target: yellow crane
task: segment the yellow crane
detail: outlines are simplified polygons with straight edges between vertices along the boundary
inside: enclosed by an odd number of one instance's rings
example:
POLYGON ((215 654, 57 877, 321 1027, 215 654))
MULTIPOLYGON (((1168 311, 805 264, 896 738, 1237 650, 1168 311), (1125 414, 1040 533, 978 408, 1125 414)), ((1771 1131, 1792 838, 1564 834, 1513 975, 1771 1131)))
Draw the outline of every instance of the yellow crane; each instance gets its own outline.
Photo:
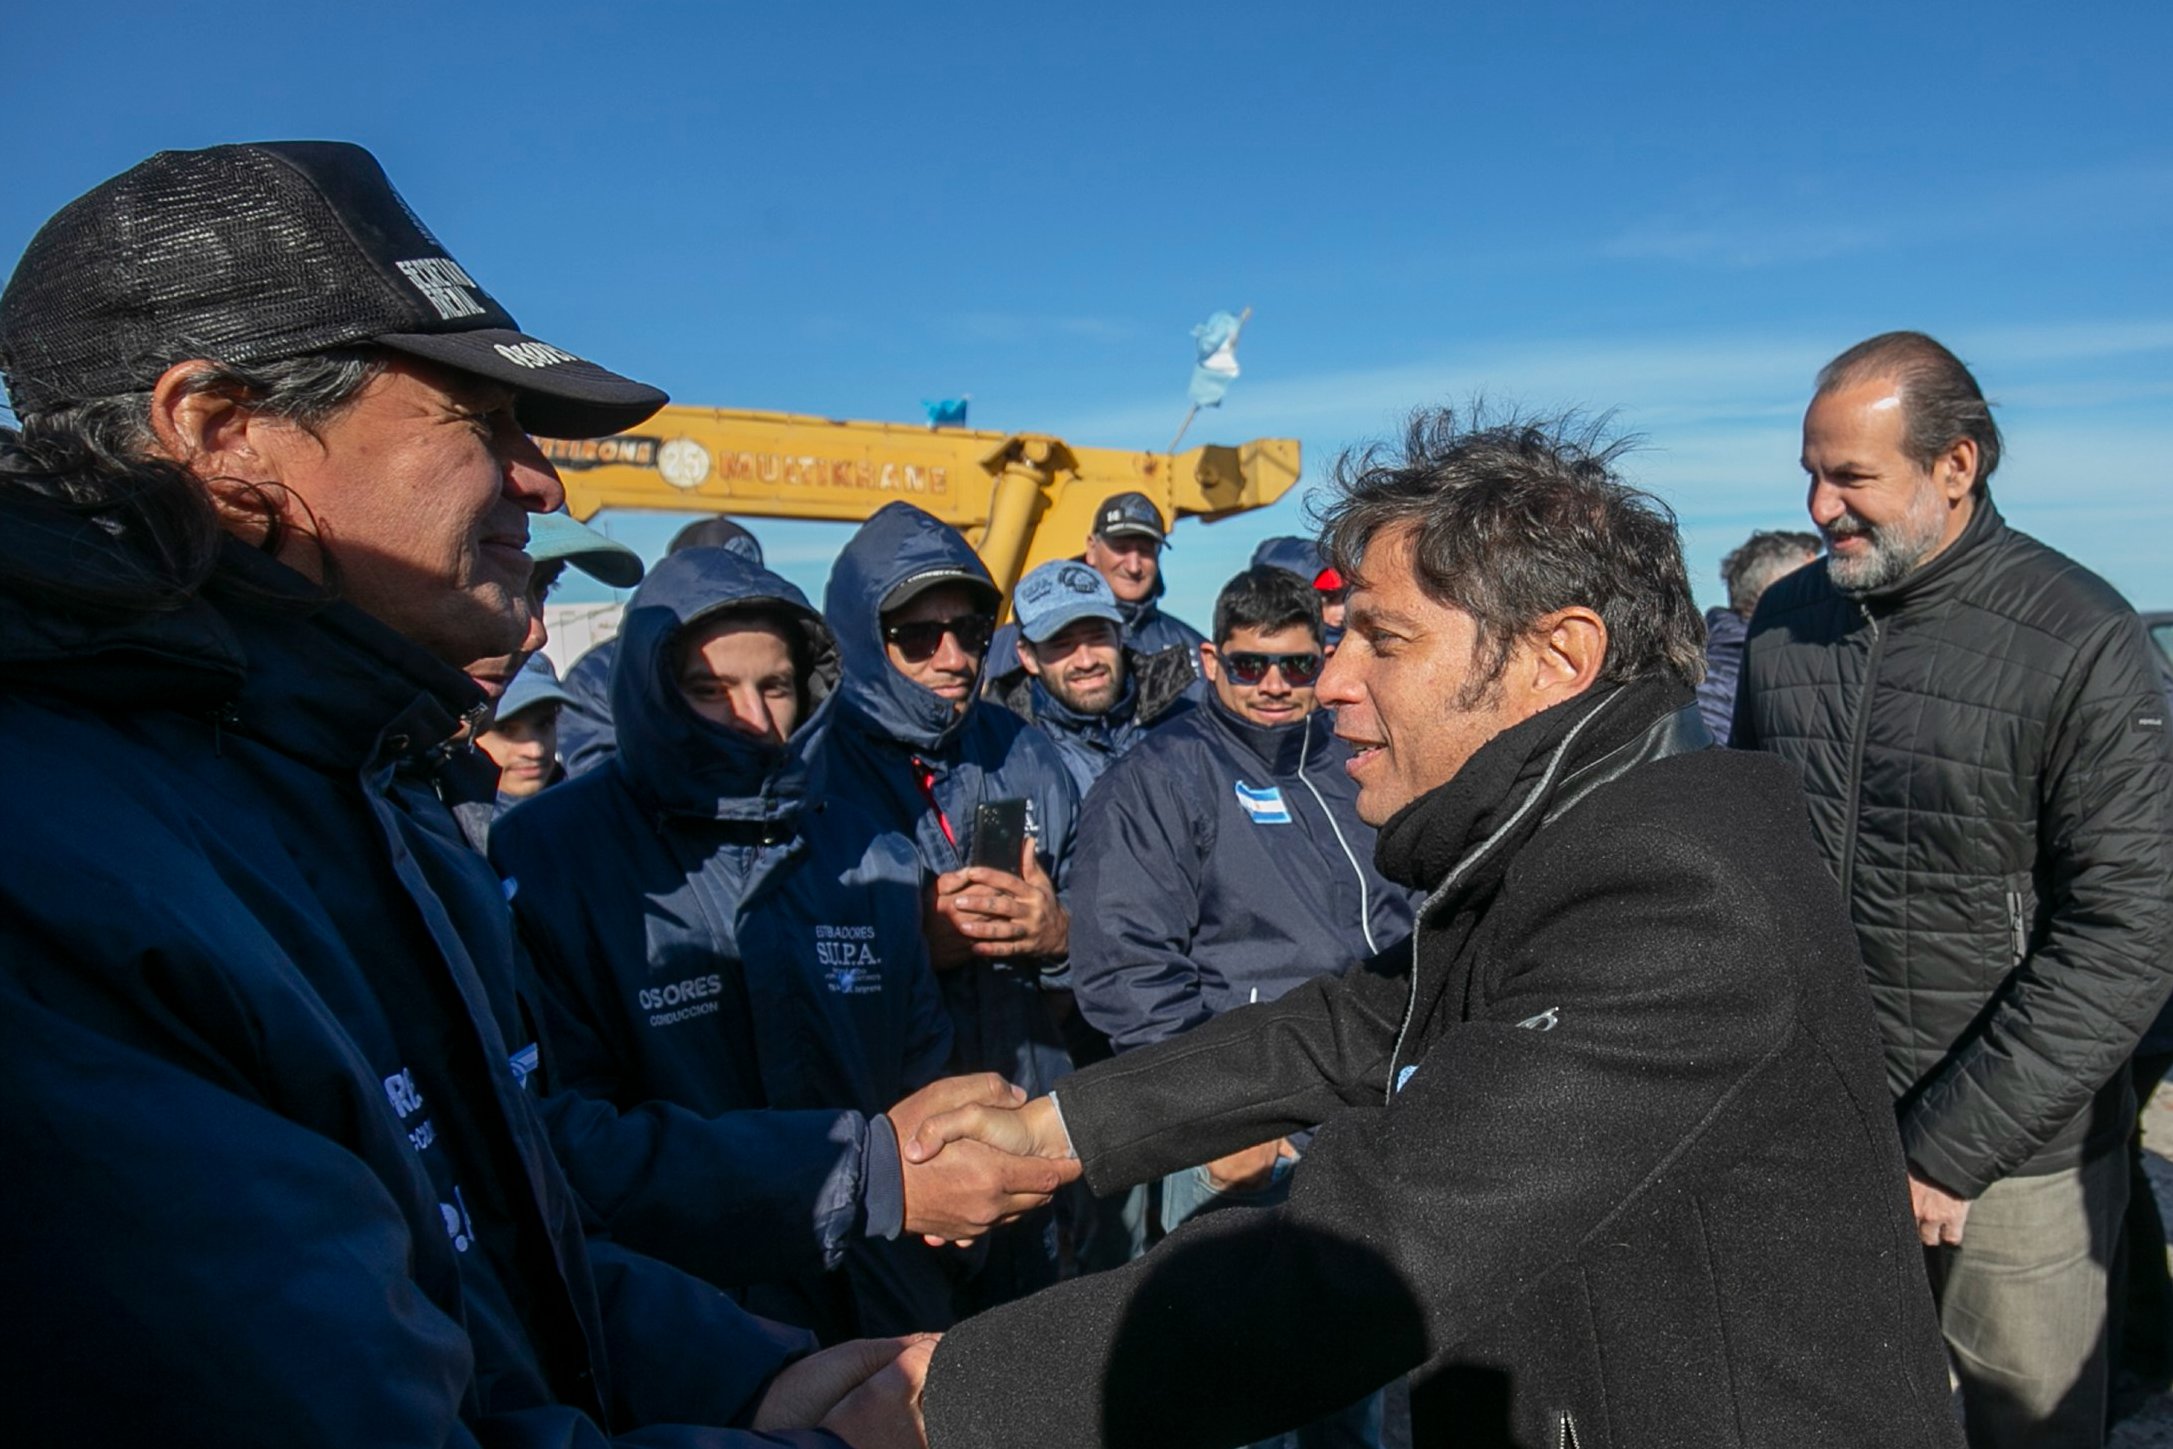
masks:
POLYGON ((564 479, 570 512, 584 522, 605 508, 728 513, 738 517, 860 522, 891 500, 906 500, 962 530, 1007 595, 1021 573, 1046 560, 1075 554, 1084 544, 1096 505, 1113 493, 1136 490, 1153 500, 1171 524, 1183 516, 1216 520, 1272 504, 1294 485, 1300 473, 1300 445, 1292 439, 1261 439, 1232 446, 1206 444, 1176 454, 1074 446, 1054 437, 823 418, 784 413, 670 406, 633 432, 587 441, 537 440, 564 479))

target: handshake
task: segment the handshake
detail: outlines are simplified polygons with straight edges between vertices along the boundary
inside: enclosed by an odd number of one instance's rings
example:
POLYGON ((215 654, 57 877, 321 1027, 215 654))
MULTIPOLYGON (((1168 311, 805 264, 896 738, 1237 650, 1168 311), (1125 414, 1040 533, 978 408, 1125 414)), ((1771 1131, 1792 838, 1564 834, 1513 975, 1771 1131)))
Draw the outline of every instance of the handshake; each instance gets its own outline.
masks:
POLYGON ((1081 1169, 1051 1097, 1032 1098, 991 1072, 938 1080, 898 1103, 887 1115, 898 1142, 904 1193, 904 1228, 933 1244, 968 1244, 991 1229, 1046 1204, 1060 1187, 1079 1178, 1081 1169))

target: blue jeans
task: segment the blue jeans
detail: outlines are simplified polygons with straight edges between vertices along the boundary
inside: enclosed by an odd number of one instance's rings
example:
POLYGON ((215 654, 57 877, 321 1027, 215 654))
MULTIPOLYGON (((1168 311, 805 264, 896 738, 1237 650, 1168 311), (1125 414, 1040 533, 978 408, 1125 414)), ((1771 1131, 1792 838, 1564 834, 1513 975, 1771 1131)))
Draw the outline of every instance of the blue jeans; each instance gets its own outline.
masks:
MULTIPOLYGON (((1204 1167, 1195 1167, 1166 1177, 1162 1183, 1161 1221, 1164 1231, 1172 1231, 1182 1222, 1203 1212, 1278 1204, 1289 1195, 1288 1173, 1280 1171, 1269 1185, 1256 1191, 1222 1192, 1210 1185, 1204 1167)), ((1314 1422, 1255 1443, 1249 1449, 1381 1449, 1383 1393, 1377 1390, 1351 1405, 1314 1422)))

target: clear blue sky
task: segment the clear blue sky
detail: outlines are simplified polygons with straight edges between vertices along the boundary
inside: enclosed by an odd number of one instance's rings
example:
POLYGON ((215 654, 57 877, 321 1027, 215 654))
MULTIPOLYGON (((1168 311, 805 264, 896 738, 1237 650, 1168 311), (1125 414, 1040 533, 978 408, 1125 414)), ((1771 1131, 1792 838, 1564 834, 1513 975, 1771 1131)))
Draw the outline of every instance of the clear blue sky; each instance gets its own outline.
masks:
MULTIPOLYGON (((341 137, 367 143, 456 256, 536 334, 663 386, 684 402, 918 421, 920 398, 971 392, 975 426, 1054 432, 1084 444, 1162 446, 1182 414, 1192 326, 1214 308, 1255 307, 1230 401, 1195 438, 1301 437, 1312 483, 1341 447, 1391 428, 1409 407, 1484 393, 1536 407, 1610 408, 1650 442, 1632 472, 1679 510, 1701 599, 1717 601, 1717 558, 1753 527, 1802 526, 1796 428, 1814 370, 1849 342, 1893 326, 1928 329, 1970 361, 1998 404, 2011 449, 1995 492, 2010 518, 2103 573, 2142 607, 2173 607, 2173 79, 2173 4, 2026 4, 1191 6, 533 4, 379 4, 213 10, 141 5, 18 5, 10 18, 8 185, 0 189, 0 262, 59 204, 156 149, 267 137, 341 137)), ((1259 536, 1305 527, 1296 498, 1260 516, 1178 529, 1170 603, 1196 621, 1259 536)), ((774 558, 815 596, 841 534, 830 526, 762 525, 774 558)), ((653 556, 673 522, 620 516, 611 528, 653 556)))

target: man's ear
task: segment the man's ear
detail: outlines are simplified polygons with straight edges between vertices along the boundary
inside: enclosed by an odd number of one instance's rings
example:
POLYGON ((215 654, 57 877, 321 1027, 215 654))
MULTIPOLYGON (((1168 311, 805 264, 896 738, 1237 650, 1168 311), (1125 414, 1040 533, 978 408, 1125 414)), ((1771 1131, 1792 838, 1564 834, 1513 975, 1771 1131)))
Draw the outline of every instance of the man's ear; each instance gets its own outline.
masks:
POLYGON ((1198 647, 1201 664, 1205 678, 1212 683, 1219 683, 1220 675, 1218 650, 1214 644, 1203 641, 1198 647))
POLYGON ((1530 638, 1530 684, 1542 708, 1572 698, 1592 686, 1605 664, 1608 642, 1607 624, 1595 611, 1582 606, 1573 606, 1541 619, 1530 638))
POLYGON ((1963 437, 1957 439, 1934 461, 1932 469, 1934 479, 1947 503, 1955 504, 1974 489, 1979 457, 1978 445, 1974 439, 1963 437))
POLYGON ((162 455, 205 478, 232 477, 268 482, 267 465, 250 435, 252 414, 225 393, 191 389, 191 380, 214 367, 209 361, 197 359, 179 362, 167 368, 153 385, 148 421, 162 455))
POLYGON ((1022 633, 1017 636, 1015 647, 1019 666, 1025 670, 1030 676, 1038 678, 1042 672, 1039 662, 1022 633))

